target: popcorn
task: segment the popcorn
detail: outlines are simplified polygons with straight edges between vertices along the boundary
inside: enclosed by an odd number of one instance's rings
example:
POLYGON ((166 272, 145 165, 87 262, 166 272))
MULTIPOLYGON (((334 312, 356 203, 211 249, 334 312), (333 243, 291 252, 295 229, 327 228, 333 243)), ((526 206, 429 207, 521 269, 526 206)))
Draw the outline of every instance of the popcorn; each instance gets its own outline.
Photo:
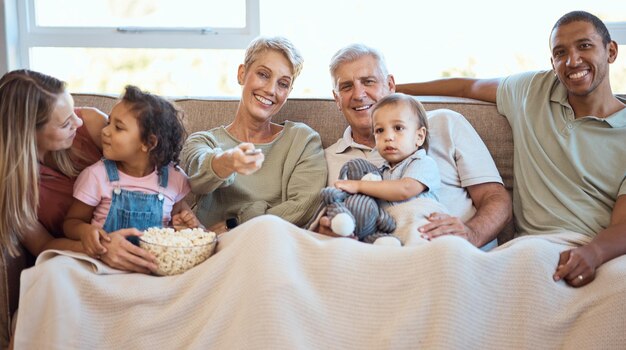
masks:
POLYGON ((178 231, 172 228, 160 228, 155 227, 145 230, 140 239, 140 247, 153 254, 157 260, 157 275, 170 275, 179 274, 197 265, 205 260, 212 255, 217 242, 215 233, 205 231, 199 228, 191 229, 185 229, 178 231))

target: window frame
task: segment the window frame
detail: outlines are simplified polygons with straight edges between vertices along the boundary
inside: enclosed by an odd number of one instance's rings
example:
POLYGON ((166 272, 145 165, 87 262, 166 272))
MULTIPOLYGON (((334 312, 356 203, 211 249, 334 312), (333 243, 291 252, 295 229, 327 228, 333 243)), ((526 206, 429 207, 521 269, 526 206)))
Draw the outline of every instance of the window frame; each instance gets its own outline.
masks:
MULTIPOLYGON (((17 60, 13 57, 7 68, 30 67, 30 49, 34 47, 74 47, 97 48, 138 48, 161 49, 242 49, 246 48, 250 41, 260 34, 260 0, 245 0, 246 12, 246 23, 244 28, 185 28, 151 27, 113 27, 109 28, 95 27, 50 27, 38 26, 35 22, 35 0, 3 0, 9 12, 17 13, 17 25, 12 25, 17 32, 19 37, 16 49, 19 56, 17 60)), ((5 28, 7 34, 13 29, 5 28)), ((10 17, 11 13, 6 13, 5 17, 10 17)))
POLYGON ((621 22, 605 22, 608 30, 611 35, 612 40, 616 41, 618 45, 626 45, 626 21, 621 22))

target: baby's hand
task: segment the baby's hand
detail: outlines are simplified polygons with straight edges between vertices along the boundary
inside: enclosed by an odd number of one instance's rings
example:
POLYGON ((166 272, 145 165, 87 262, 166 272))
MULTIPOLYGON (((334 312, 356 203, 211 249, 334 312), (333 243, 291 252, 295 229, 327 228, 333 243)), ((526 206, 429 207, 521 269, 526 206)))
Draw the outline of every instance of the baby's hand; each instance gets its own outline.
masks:
POLYGON ((183 210, 178 213, 173 215, 172 220, 172 226, 176 227, 180 227, 193 228, 202 227, 199 221, 193 212, 189 210, 183 210))
POLYGON ((98 258, 107 252, 107 249, 102 245, 100 241, 101 239, 110 242, 110 238, 104 230, 94 226, 91 226, 89 230, 83 232, 81 236, 81 242, 86 254, 92 257, 98 258))
POLYGON ((354 194, 359 193, 359 181, 351 180, 339 180, 334 183, 334 186, 338 189, 342 190, 351 194, 354 194))

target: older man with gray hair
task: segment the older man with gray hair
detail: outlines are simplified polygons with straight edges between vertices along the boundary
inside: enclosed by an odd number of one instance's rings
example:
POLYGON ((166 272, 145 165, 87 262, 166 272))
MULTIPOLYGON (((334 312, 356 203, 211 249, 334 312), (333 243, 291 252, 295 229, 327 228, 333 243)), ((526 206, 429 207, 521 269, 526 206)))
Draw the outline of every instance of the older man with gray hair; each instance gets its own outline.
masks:
MULTIPOLYGON (((492 158, 483 142, 468 121, 461 115, 450 110, 441 109, 428 112, 431 138, 429 154, 435 159, 441 172, 442 186, 439 199, 448 209, 450 214, 435 212, 428 217, 429 223, 419 228, 420 233, 428 240, 444 235, 455 235, 463 237, 476 246, 490 249, 496 245, 496 237, 512 217, 511 201, 492 158)), ((329 173, 328 184, 332 185, 337 178, 341 167, 346 161, 355 158, 364 158, 378 166, 382 165, 383 159, 374 148, 375 142, 372 130, 371 108, 381 98, 395 92, 395 81, 393 75, 389 74, 382 54, 377 50, 361 44, 353 44, 339 50, 331 59, 330 71, 333 82, 333 97, 349 125, 340 139, 325 150, 329 173)), ((318 229, 320 233, 331 235, 328 218, 322 216, 318 229)))

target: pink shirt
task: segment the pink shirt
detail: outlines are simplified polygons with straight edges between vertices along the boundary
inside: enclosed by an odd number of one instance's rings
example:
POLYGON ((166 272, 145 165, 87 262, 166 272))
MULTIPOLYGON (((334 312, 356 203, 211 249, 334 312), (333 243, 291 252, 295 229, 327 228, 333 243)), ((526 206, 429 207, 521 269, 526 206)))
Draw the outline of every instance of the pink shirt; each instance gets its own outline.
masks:
MULTIPOLYGON (((107 217, 110 207, 114 188, 114 184, 109 181, 103 161, 99 161, 81 172, 74 185, 74 197, 87 205, 95 207, 91 223, 99 227, 103 227, 107 217)), ((171 212, 174 204, 183 199, 190 191, 190 187, 185 173, 179 168, 174 168, 171 164, 168 169, 168 187, 162 190, 158 184, 159 180, 156 170, 144 177, 132 177, 118 170, 119 176, 119 186, 123 189, 129 191, 137 191, 149 194, 158 194, 160 190, 164 196, 163 217, 163 226, 168 225, 171 219, 171 212)))

